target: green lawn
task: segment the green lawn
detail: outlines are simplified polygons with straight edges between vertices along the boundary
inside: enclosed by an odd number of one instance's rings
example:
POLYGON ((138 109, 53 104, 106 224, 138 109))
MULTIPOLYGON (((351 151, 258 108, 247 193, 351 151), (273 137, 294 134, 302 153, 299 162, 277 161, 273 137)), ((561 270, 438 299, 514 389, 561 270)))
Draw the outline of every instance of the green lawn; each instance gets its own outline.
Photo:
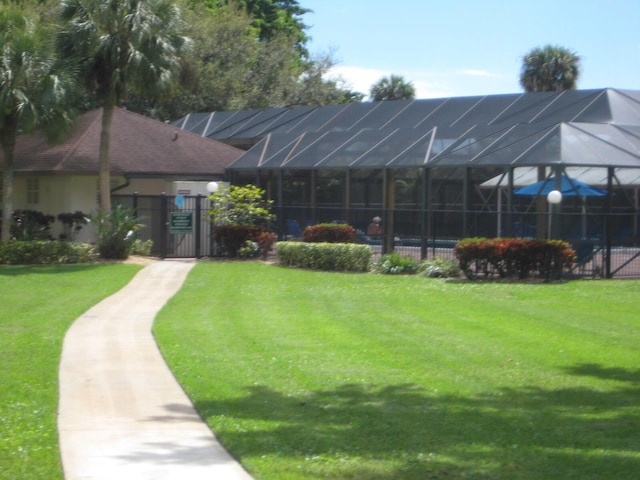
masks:
POLYGON ((71 323, 91 307, 126 284, 141 267, 120 264, 116 265, 14 266, 0 266, 0 363, 2 370, 0 374, 0 480, 54 480, 62 478, 56 423, 58 399, 58 369, 63 337, 71 323))
POLYGON ((632 479, 640 472, 640 318, 638 311, 640 281, 575 281, 567 283, 528 284, 449 282, 418 277, 324 273, 288 269, 256 263, 220 263, 197 264, 182 290, 165 307, 156 322, 155 333, 166 357, 197 407, 224 444, 259 479, 482 479, 632 479))

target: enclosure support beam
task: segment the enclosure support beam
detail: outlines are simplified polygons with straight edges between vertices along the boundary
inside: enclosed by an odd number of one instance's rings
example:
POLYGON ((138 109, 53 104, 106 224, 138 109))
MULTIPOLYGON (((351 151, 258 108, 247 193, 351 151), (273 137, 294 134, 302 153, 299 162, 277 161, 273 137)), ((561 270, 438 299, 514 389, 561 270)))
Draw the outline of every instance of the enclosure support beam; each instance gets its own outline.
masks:
POLYGON ((348 224, 352 225, 351 212, 351 180, 352 178, 351 169, 347 169, 345 173, 345 188, 344 190, 345 220, 348 224))
POLYGON ((313 225, 318 222, 317 209, 317 170, 313 169, 315 170, 311 170, 310 195, 310 202, 312 214, 311 216, 313 225))
POLYGON ((612 221, 611 217, 613 208, 613 187, 614 167, 607 167, 607 197, 605 221, 605 278, 612 278, 611 267, 612 227, 612 221))
POLYGON ((421 259, 427 258, 427 240, 429 237, 428 220, 429 216, 428 193, 428 185, 429 169, 425 167, 422 170, 421 200, 420 230, 421 244, 421 259))
POLYGON ((506 232, 506 236, 510 238, 513 236, 513 201, 514 179, 514 168, 510 168, 508 172, 508 182, 507 199, 506 232))
POLYGON ((384 169, 383 203, 384 219, 383 222, 384 236, 383 249, 383 253, 388 253, 393 251, 394 243, 394 221, 395 199, 395 169, 384 169))

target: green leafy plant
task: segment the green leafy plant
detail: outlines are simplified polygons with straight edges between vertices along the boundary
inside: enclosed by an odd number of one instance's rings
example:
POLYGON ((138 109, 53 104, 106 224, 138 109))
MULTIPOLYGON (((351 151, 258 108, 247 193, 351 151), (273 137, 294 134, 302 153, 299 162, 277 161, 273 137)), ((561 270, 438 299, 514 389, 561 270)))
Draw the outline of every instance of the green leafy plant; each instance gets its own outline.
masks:
MULTIPOLYGON (((246 247, 246 242, 258 242, 260 235, 266 233, 266 226, 276 218, 270 211, 273 201, 264 198, 265 191, 253 185, 238 186, 234 185, 229 187, 223 186, 210 196, 211 206, 208 213, 214 228, 213 240, 216 245, 217 254, 233 257, 238 256, 241 248, 246 247)), ((244 248, 242 255, 248 253, 244 248)))
POLYGON ((258 256, 260 252, 258 243, 250 240, 246 240, 243 246, 238 249, 238 257, 243 258, 249 259, 250 258, 254 258, 258 256))
POLYGON ((381 257, 376 265, 376 272, 384 274, 415 274, 419 269, 419 263, 412 258, 402 256, 398 253, 394 252, 394 253, 384 255, 381 257))
POLYGON ((209 211, 209 216, 212 223, 217 226, 232 225, 265 225, 276 218, 271 212, 273 201, 264 198, 265 190, 253 185, 247 185, 243 186, 233 185, 229 187, 220 186, 219 190, 210 196, 211 204, 209 211))
POLYGON ((246 241, 254 242, 261 235, 266 232, 263 226, 251 225, 224 225, 226 226, 217 227, 214 232, 213 239, 216 245, 216 249, 219 255, 233 257, 239 256, 239 250, 246 245, 246 241))
POLYGON ((462 272, 456 260, 440 257, 439 257, 425 261, 421 264, 419 269, 424 272, 424 277, 435 278, 453 278, 461 276, 462 272))
POLYGON ((29 210, 15 210, 12 215, 11 232, 12 239, 25 241, 34 240, 51 240, 50 229, 51 224, 55 221, 55 217, 39 211, 29 210))
POLYGON ((134 210, 121 205, 119 205, 110 211, 99 210, 97 214, 92 217, 92 221, 97 225, 98 231, 98 250, 101 257, 107 259, 125 259, 129 256, 135 237, 135 232, 143 226, 136 215, 134 210))
POLYGON ((143 241, 139 239, 135 239, 132 244, 130 250, 130 254, 133 255, 146 256, 150 256, 153 246, 153 240, 149 240, 143 241))

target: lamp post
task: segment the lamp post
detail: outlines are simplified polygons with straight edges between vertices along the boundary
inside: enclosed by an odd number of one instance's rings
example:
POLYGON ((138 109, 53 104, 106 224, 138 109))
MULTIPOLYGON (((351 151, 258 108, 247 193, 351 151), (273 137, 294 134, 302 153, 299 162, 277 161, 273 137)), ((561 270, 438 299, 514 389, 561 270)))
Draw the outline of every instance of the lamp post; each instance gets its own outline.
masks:
POLYGON ((213 181, 208 183, 207 182, 206 190, 211 194, 216 193, 219 187, 219 186, 218 182, 213 181))
POLYGON ((558 204, 560 204, 562 200, 562 193, 558 190, 553 190, 548 193, 547 197, 547 201, 549 205, 548 227, 547 236, 548 240, 552 238, 551 232, 552 226, 552 218, 554 210, 558 204))
MULTIPOLYGON (((215 226, 213 221, 214 220, 210 218, 209 240, 210 244, 210 255, 215 257, 216 251, 216 245, 214 239, 214 232, 215 226)), ((207 191, 210 195, 214 194, 218 191, 219 187, 218 182, 213 181, 208 183, 207 183, 206 187, 207 191)))

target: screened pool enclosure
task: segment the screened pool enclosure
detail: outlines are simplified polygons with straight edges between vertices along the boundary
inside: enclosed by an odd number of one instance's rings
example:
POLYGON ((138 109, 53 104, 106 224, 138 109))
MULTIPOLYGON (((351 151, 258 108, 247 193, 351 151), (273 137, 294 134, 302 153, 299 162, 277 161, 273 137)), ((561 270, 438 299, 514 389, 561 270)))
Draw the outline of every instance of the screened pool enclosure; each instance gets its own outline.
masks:
MULTIPOLYGON (((587 241, 604 250, 617 247, 632 248, 637 247, 640 175, 640 92, 611 89, 517 94, 418 100, 371 102, 313 107, 287 107, 270 109, 190 114, 176 123, 180 128, 246 149, 246 153, 227 168, 228 179, 235 184, 253 183, 265 188, 277 206, 278 232, 282 238, 292 235, 286 225, 337 221, 349 223, 359 230, 361 240, 381 245, 381 252, 411 246, 424 258, 460 238, 472 236, 517 236, 539 238, 561 238, 575 243, 587 241), (513 195, 516 188, 547 179, 559 185, 563 175, 607 191, 605 196, 564 195, 559 205, 548 205, 545 194, 527 196, 513 195), (367 226, 376 215, 382 218, 383 236, 377 239, 367 237, 367 226)), ((604 258, 602 267, 608 276, 613 268, 604 258)))

